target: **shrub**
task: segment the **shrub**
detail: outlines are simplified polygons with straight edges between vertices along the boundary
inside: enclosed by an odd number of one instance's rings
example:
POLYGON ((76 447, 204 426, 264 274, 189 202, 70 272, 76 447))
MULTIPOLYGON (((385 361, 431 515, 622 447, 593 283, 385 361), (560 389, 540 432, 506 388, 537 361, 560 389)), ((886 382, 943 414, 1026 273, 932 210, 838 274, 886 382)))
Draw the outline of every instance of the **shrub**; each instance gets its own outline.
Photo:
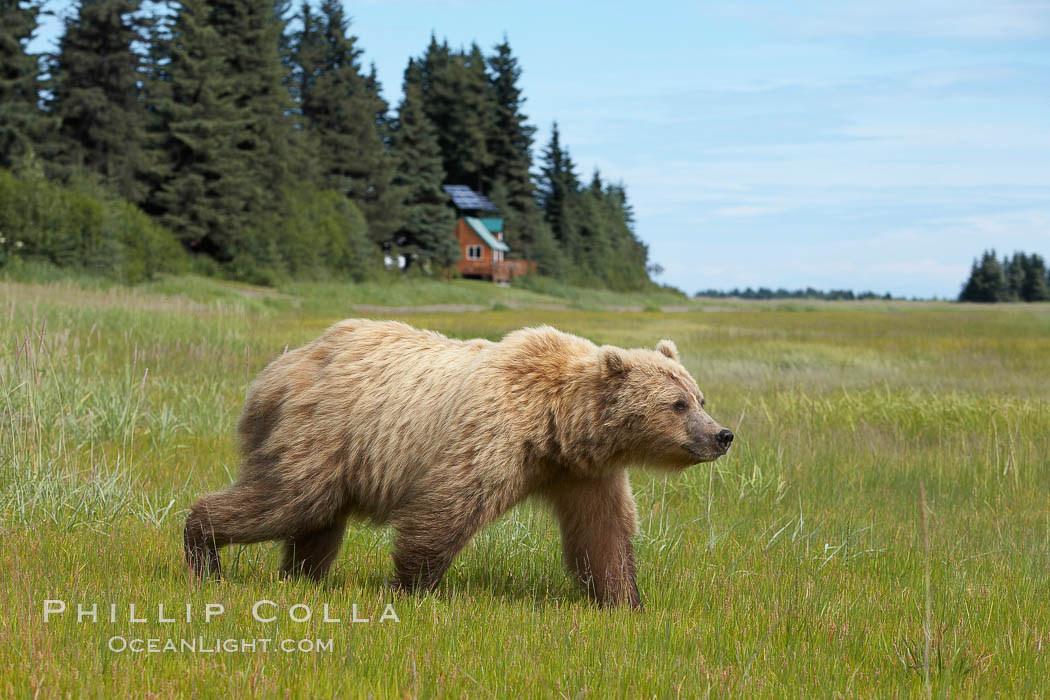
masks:
POLYGON ((380 250, 368 237, 365 218, 355 204, 337 192, 304 188, 287 194, 291 210, 278 226, 274 238, 281 259, 289 274, 294 278, 322 279, 336 277, 359 282, 377 277, 383 269, 380 250))
POLYGON ((86 191, 63 188, 38 176, 17 177, 7 171, 0 170, 0 239, 0 265, 7 264, 12 256, 41 259, 59 267, 84 269, 131 283, 153 278, 159 272, 184 272, 187 266, 186 256, 172 234, 155 223, 136 207, 120 199, 86 191))

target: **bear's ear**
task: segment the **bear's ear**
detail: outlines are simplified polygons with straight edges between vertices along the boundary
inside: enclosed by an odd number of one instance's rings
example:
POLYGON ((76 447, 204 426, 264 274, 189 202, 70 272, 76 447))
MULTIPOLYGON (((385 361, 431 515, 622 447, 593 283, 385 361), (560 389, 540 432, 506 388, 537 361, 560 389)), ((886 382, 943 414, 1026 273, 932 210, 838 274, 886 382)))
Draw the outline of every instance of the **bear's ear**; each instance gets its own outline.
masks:
POLYGON ((679 362, 679 358, 677 348, 674 342, 668 339, 664 339, 659 341, 656 347, 656 351, 662 354, 675 362, 679 362))
POLYGON ((599 356, 598 360, 602 377, 607 378, 622 375, 626 370, 626 359, 620 349, 612 346, 604 346, 599 349, 599 356))

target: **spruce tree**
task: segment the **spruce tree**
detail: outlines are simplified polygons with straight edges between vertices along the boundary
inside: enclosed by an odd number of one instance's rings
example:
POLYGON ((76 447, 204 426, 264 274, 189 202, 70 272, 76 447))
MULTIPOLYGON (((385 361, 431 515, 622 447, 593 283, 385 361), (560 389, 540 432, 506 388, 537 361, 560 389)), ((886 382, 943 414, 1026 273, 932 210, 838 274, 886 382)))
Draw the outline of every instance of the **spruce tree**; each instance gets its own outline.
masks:
POLYGON ((36 30, 40 5, 19 0, 0 0, 0 168, 12 168, 28 158, 42 135, 44 116, 38 106, 40 77, 39 57, 26 53, 26 46, 36 30))
POLYGON ((1020 286, 1020 297, 1025 301, 1031 302, 1050 301, 1050 288, 1047 283, 1047 268, 1044 260, 1038 253, 1027 256, 1020 286))
MULTIPOLYGON (((289 166, 293 178, 299 187, 307 183, 319 184, 320 180, 319 165, 318 142, 305 128, 301 108, 301 96, 298 89, 299 73, 296 52, 296 41, 300 33, 291 31, 293 22, 301 19, 299 15, 293 16, 291 22, 287 18, 292 6, 292 0, 275 0, 275 18, 282 30, 279 39, 278 51, 282 66, 282 81, 286 90, 285 98, 291 97, 288 109, 288 125, 292 128, 289 144, 291 156, 289 166)), ((308 6, 304 5, 303 11, 309 10, 308 6)))
POLYGON ((248 0, 220 3, 207 0, 182 0, 164 44, 163 81, 155 90, 156 100, 152 107, 161 123, 159 183, 148 204, 190 249, 231 264, 231 272, 243 278, 267 281, 270 271, 279 267, 274 228, 289 206, 284 195, 297 169, 288 92, 279 50, 282 25, 273 3, 248 0))
POLYGON ((242 213, 256 193, 240 174, 247 166, 247 161, 234 145, 240 125, 232 88, 229 83, 224 40, 212 18, 210 3, 206 0, 182 0, 158 52, 163 55, 152 64, 160 67, 149 86, 151 107, 158 121, 156 187, 147 200, 147 209, 169 227, 190 251, 209 254, 221 262, 231 261, 246 224, 242 213))
POLYGON ((458 106, 458 144, 464 180, 481 192, 489 191, 492 183, 486 176, 486 171, 491 172, 494 159, 489 149, 489 139, 495 119, 495 102, 490 88, 485 58, 477 43, 472 43, 470 52, 461 54, 456 62, 459 67, 456 73, 460 82, 458 106))
MULTIPOLYGON (((284 22, 279 13, 284 0, 228 0, 213 3, 213 19, 227 43, 226 65, 242 125, 242 131, 235 146, 246 153, 261 184, 273 193, 291 182, 301 166, 296 161, 297 154, 293 146, 293 122, 289 117, 292 107, 291 99, 286 87, 287 70, 281 59, 281 50, 284 22)), ((268 198, 273 209, 278 208, 280 201, 272 195, 268 198)))
POLYGON ((449 169, 452 146, 448 139, 454 127, 453 123, 457 97, 447 77, 451 70, 452 54, 446 42, 439 44, 433 34, 423 56, 416 62, 419 67, 419 78, 423 99, 425 116, 434 125, 442 153, 443 167, 451 184, 466 184, 452 180, 460 174, 449 169))
POLYGON ((487 59, 489 71, 489 86, 493 102, 493 117, 490 123, 486 146, 492 160, 483 173, 485 185, 490 186, 500 179, 507 185, 509 197, 514 201, 532 199, 534 187, 530 176, 531 150, 536 129, 527 123, 527 117, 522 111, 525 99, 518 84, 521 74, 521 70, 517 60, 512 54, 510 46, 505 37, 502 43, 494 47, 495 54, 487 59))
POLYGON ((143 209, 156 216, 160 214, 154 197, 167 180, 171 169, 167 152, 169 133, 170 108, 173 91, 171 68, 173 22, 169 16, 158 12, 147 16, 145 29, 147 48, 143 58, 142 72, 143 76, 142 97, 146 112, 142 150, 142 160, 140 176, 144 190, 143 209))
POLYGON ((278 41, 278 54, 284 67, 283 76, 284 83, 290 92, 293 90, 293 84, 295 65, 295 52, 294 45, 295 35, 289 31, 289 22, 287 18, 293 7, 292 0, 274 0, 274 18, 282 28, 278 41))
POLYGON ((643 289, 651 284, 648 275, 647 261, 648 251, 635 235, 631 226, 632 216, 623 185, 605 184, 596 168, 589 186, 579 191, 570 201, 576 201, 576 219, 579 235, 580 256, 576 265, 575 280, 579 284, 603 286, 607 288, 624 291, 643 289))
POLYGON ((968 302, 996 302, 1002 300, 1006 292, 1006 282, 1002 267, 993 249, 985 252, 979 262, 975 260, 972 267, 970 276, 960 293, 959 301, 968 302))
POLYGON ((372 75, 371 80, 362 73, 359 59, 362 52, 356 45, 357 37, 348 34, 350 22, 338 0, 323 0, 319 15, 314 15, 305 4, 300 16, 303 25, 295 44, 296 86, 305 128, 317 142, 320 175, 323 186, 341 192, 355 202, 364 214, 373 240, 381 244, 390 242, 400 222, 399 193, 392 184, 397 164, 387 149, 377 123, 388 109, 378 92, 379 86, 372 75))
POLYGON ((282 33, 281 50, 282 60, 287 70, 285 81, 292 100, 292 114, 295 122, 298 145, 308 166, 301 179, 323 188, 325 178, 322 174, 319 133, 308 128, 302 109, 303 95, 312 89, 324 60, 326 48, 322 21, 308 1, 304 0, 294 19, 301 27, 294 32, 282 33))
POLYGON ((580 253, 581 267, 590 273, 590 277, 604 285, 608 285, 608 267, 612 262, 612 230, 615 224, 607 203, 599 171, 596 168, 589 186, 579 194, 580 217, 579 215, 580 253))
POLYGON ((552 126, 551 139, 542 155, 541 173, 537 189, 538 198, 544 213, 544 219, 550 227, 558 244, 566 255, 577 264, 582 260, 583 252, 578 230, 577 199, 580 187, 574 164, 567 150, 561 146, 558 126, 556 122, 552 126))
POLYGON ((565 274, 565 261, 548 224, 543 219, 542 212, 533 197, 525 204, 523 212, 517 208, 509 193, 508 187, 503 180, 496 180, 487 197, 499 208, 504 219, 504 239, 511 249, 507 257, 522 258, 537 263, 538 273, 558 279, 563 279, 565 274))
POLYGON ((466 185, 484 194, 491 183, 486 181, 485 173, 492 167, 492 157, 488 150, 488 141, 494 116, 494 102, 489 87, 484 55, 475 43, 469 52, 451 52, 446 42, 439 45, 433 35, 427 52, 419 62, 423 89, 424 107, 427 118, 435 125, 448 183, 466 185))
POLYGON ((1002 266, 1005 282, 1005 286, 1000 301, 1023 301, 1021 290, 1026 268, 1028 264, 1027 256, 1021 252, 1015 252, 1012 258, 1003 257, 1002 266))
POLYGON ((393 133, 393 144, 400 163, 395 183, 405 193, 404 210, 401 225, 395 234, 396 252, 406 253, 408 260, 431 261, 440 268, 450 267, 458 258, 459 252, 454 235, 455 215, 441 187, 445 178, 436 132, 424 114, 420 69, 411 58, 405 72, 404 94, 393 133))
POLYGON ((628 200, 625 186, 621 183, 606 185, 604 192, 604 202, 610 222, 610 236, 613 252, 606 274, 607 285, 615 289, 632 290, 642 289, 652 284, 649 274, 651 267, 648 262, 648 247, 636 236, 633 226, 634 219, 633 210, 628 200))
POLYGON ((142 149, 145 137, 146 112, 140 97, 142 59, 135 49, 135 43, 141 39, 145 22, 138 16, 142 0, 80 0, 73 16, 67 19, 52 71, 53 96, 50 107, 59 124, 54 156, 62 176, 84 171, 98 175, 127 200, 140 202, 144 193, 138 176, 144 167, 142 149))
POLYGON ((978 261, 974 258, 969 275, 963 285, 958 298, 958 302, 974 302, 979 300, 975 298, 978 294, 977 286, 975 281, 978 276, 979 270, 978 261))
MULTIPOLYGON (((483 175, 491 197, 499 190, 505 215, 505 238, 513 253, 532 259, 545 258, 548 241, 541 240, 545 233, 541 226, 541 216, 535 201, 535 187, 531 176, 532 150, 535 127, 528 124, 523 109, 525 99, 518 84, 522 72, 505 37, 503 42, 494 48, 495 53, 487 59, 490 91, 494 105, 487 146, 493 160, 483 175)), ((546 266, 549 261, 537 260, 546 266)))
POLYGON ((620 290, 638 290, 651 285, 647 270, 648 251, 633 232, 633 213, 622 184, 606 185, 596 170, 589 186, 582 189, 575 173, 575 166, 566 148, 562 146, 556 122, 552 130, 551 139, 544 151, 537 193, 546 220, 554 234, 559 247, 572 266, 566 273, 566 279, 584 285, 598 285, 620 290))
POLYGON ((368 74, 364 76, 365 82, 365 88, 374 96, 376 109, 375 122, 382 143, 389 144, 392 126, 388 104, 381 96, 381 84, 378 78, 377 66, 372 61, 368 74))

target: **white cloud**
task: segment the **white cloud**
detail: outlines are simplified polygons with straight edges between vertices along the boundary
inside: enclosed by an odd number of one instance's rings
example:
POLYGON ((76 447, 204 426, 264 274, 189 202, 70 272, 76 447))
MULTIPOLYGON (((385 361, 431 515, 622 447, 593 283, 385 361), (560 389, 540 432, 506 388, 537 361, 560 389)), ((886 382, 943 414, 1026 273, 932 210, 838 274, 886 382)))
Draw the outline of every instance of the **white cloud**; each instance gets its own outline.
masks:
POLYGON ((921 90, 934 90, 980 83, 999 83, 1016 78, 1017 68, 1002 66, 993 66, 971 65, 948 68, 932 68, 912 72, 910 79, 911 86, 921 90))
POLYGON ((867 266, 864 271, 879 277, 884 277, 888 274, 896 275, 919 276, 929 281, 945 281, 952 283, 964 279, 969 270, 969 265, 951 264, 932 259, 923 259, 921 260, 899 260, 867 266))
POLYGON ((796 23, 804 32, 822 36, 870 36, 877 35, 966 39, 1032 39, 1050 36, 1050 3, 1040 1, 1008 0, 892 0, 876 3, 836 3, 825 15, 810 19, 802 18, 796 23))
POLYGON ((737 205, 717 209, 712 213, 716 216, 730 218, 744 218, 764 216, 785 211, 785 207, 762 205, 737 205))
MULTIPOLYGON (((1002 252, 1018 249, 1034 252, 1050 253, 1050 209, 1029 209, 952 218, 937 219, 934 223, 942 232, 956 238, 964 237, 968 239, 978 241, 986 247, 996 247, 1002 252)), ((976 250, 970 254, 977 254, 976 250)))

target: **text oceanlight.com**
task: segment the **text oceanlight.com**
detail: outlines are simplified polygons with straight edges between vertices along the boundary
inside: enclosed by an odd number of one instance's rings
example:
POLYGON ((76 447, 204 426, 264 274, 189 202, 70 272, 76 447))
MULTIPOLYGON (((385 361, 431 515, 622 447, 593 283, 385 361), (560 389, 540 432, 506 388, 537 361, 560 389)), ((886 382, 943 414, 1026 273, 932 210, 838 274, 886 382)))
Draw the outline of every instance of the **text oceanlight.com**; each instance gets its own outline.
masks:
POLYGON ((130 638, 118 635, 110 638, 107 644, 109 651, 120 653, 250 653, 278 651, 288 653, 301 653, 332 652, 334 644, 333 639, 312 639, 308 638, 296 639, 276 639, 264 638, 242 639, 229 638, 225 639, 211 639, 202 637, 173 639, 147 638, 130 638))

